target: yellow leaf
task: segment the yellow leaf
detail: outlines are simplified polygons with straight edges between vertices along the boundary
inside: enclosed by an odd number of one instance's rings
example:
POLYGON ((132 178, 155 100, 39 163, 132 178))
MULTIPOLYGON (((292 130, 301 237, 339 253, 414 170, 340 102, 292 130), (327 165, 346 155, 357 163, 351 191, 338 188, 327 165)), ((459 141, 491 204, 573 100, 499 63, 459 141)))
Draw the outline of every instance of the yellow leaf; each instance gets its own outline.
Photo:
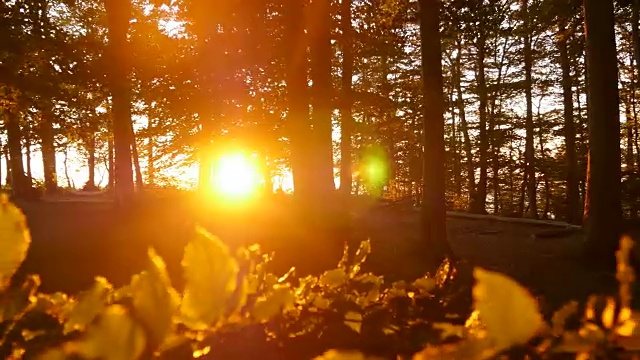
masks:
POLYGON ((183 319, 188 326, 196 330, 202 330, 219 323, 225 314, 227 301, 234 292, 237 285, 238 264, 230 254, 228 247, 217 238, 211 235, 202 228, 197 228, 197 235, 186 247, 182 263, 186 282, 181 309, 183 319))
POLYGON ((154 349, 158 347, 162 343, 173 324, 172 320, 178 306, 178 295, 171 285, 166 269, 164 261, 156 253, 153 249, 149 249, 148 254, 150 262, 148 270, 134 276, 131 282, 131 295, 136 313, 149 330, 150 340, 154 349))
POLYGON ((273 291, 257 300, 252 310, 252 314, 255 319, 259 321, 267 321, 280 313, 284 310, 291 308, 294 304, 295 300, 295 295, 291 288, 287 285, 281 285, 275 287, 273 291))
POLYGON ((70 304, 67 310, 67 319, 64 325, 64 333, 67 334, 72 331, 84 329, 86 325, 92 322, 99 313, 105 308, 109 293, 113 287, 104 277, 96 277, 94 284, 92 288, 82 293, 77 302, 70 304))
POLYGON ((499 273, 478 268, 474 268, 474 273, 477 283, 473 289, 474 307, 479 313, 480 320, 486 327, 488 337, 493 340, 498 351, 526 343, 543 327, 544 323, 536 301, 529 292, 512 279, 499 273))
POLYGON ((134 360, 139 358, 144 350, 146 343, 144 329, 130 317, 125 307, 120 305, 111 305, 104 310, 101 314, 98 322, 89 326, 85 335, 81 340, 71 343, 66 347, 68 352, 74 353, 85 357, 86 358, 108 360, 134 360))
POLYGON ((321 285, 326 286, 330 288, 334 288, 338 287, 342 285, 347 281, 348 277, 344 269, 340 268, 335 269, 331 270, 325 272, 321 275, 319 280, 321 285))
POLYGON ((36 357, 36 360, 67 360, 68 358, 65 352, 60 348, 55 348, 46 351, 36 357))
POLYGON ((412 285, 423 293, 428 293, 433 290, 436 286, 436 282, 435 279, 423 277, 415 280, 412 285))
POLYGON ((366 358, 362 353, 354 351, 349 351, 327 350, 324 354, 320 356, 315 358, 314 360, 365 360, 366 358))
POLYGON ((344 321, 345 325, 349 326, 351 329, 358 333, 360 333, 362 325, 362 314, 361 314, 357 312, 350 311, 345 314, 344 321))
POLYGON ((0 292, 4 291, 7 287, 12 277, 25 258, 31 241, 30 234, 26 224, 26 220, 24 215, 20 209, 11 203, 10 203, 6 194, 0 194, 0 292))
POLYGON ((449 323, 433 323, 433 328, 441 330, 440 337, 443 340, 453 336, 456 337, 463 338, 464 336, 465 327, 461 325, 456 325, 449 323))

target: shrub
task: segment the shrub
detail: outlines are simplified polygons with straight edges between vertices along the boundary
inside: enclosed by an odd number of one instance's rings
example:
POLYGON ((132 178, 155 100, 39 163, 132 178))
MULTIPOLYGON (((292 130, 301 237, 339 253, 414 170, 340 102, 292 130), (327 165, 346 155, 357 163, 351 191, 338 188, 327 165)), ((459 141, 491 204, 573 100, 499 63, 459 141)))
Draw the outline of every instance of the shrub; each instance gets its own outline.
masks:
POLYGON ((261 253, 258 246, 241 248, 234 254, 219 240, 201 228, 186 246, 182 263, 186 284, 181 294, 172 287, 163 260, 149 248, 147 269, 133 276, 128 285, 116 288, 105 278, 96 278, 93 286, 75 296, 62 293, 46 294, 38 291, 39 278, 33 274, 20 284, 10 283, 11 278, 26 255, 30 239, 23 214, 3 196, 0 201, 0 347, 5 358, 65 359, 69 356, 120 360, 159 357, 172 359, 189 357, 303 359, 320 355, 317 359, 363 359, 369 356, 392 358, 399 356, 421 359, 488 359, 504 353, 542 357, 565 352, 608 356, 624 350, 638 350, 640 342, 636 333, 637 315, 631 311, 629 289, 634 276, 626 260, 633 242, 624 238, 619 254, 620 299, 593 297, 587 304, 585 315, 574 330, 567 325, 567 320, 578 313, 577 303, 570 303, 555 314, 548 324, 539 313, 535 299, 515 281, 498 273, 478 268, 474 269, 473 312, 469 314, 451 314, 451 289, 446 280, 456 274, 452 264, 445 264, 438 275, 409 282, 385 283, 383 277, 360 271, 371 250, 369 241, 362 242, 352 259, 345 254, 337 267, 318 276, 295 277, 295 268, 280 277, 266 270, 271 256, 261 253))

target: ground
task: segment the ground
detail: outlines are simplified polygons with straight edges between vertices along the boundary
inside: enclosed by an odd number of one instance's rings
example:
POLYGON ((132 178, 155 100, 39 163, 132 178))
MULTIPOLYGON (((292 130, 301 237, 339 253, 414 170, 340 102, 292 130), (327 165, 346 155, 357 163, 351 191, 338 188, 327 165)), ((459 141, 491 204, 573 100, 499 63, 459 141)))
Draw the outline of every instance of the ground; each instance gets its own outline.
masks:
MULTIPOLYGON (((110 202, 41 202, 19 205, 24 209, 32 233, 33 243, 20 273, 40 273, 45 291, 64 291, 73 293, 90 286, 95 276, 104 276, 117 286, 127 283, 132 275, 145 267, 147 248, 152 245, 165 260, 175 286, 181 287, 180 262, 182 251, 196 224, 188 206, 179 202, 164 202, 130 211, 114 211, 110 202)), ((552 307, 573 298, 584 298, 592 279, 583 271, 578 262, 581 234, 576 231, 568 231, 554 237, 535 237, 540 233, 559 228, 555 226, 506 222, 488 218, 478 219, 450 216, 448 220, 450 243, 455 253, 473 264, 506 273, 521 282, 552 307)), ((293 264, 305 271, 316 271, 336 263, 341 251, 341 231, 326 231, 300 226, 299 219, 282 204, 257 212, 243 212, 238 210, 225 217, 215 216, 199 221, 232 246, 259 241, 267 250, 276 250, 276 262, 281 272, 293 264)), ((376 206, 366 203, 357 208, 353 233, 358 239, 371 238, 373 250, 367 270, 384 275, 391 280, 417 278, 424 270, 417 241, 418 227, 417 212, 406 208, 376 206)))

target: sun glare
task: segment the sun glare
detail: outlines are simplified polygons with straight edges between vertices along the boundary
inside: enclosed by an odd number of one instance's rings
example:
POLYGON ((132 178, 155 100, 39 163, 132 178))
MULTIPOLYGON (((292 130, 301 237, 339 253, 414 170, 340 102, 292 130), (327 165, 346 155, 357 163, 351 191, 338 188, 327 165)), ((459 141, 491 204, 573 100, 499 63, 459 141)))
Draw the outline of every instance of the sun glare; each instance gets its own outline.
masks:
POLYGON ((221 196, 234 199, 250 197, 256 193, 262 184, 262 177, 257 167, 250 157, 238 153, 222 155, 215 164, 213 178, 213 187, 215 192, 221 196))

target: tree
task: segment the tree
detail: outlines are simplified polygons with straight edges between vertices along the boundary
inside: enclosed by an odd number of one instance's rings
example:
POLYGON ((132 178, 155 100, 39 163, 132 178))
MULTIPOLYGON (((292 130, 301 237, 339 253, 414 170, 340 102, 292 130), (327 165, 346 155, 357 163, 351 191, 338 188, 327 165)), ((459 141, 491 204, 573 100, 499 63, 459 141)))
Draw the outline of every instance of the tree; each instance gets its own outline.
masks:
POLYGON ((587 52, 589 127, 588 191, 586 202, 586 228, 587 232, 586 253, 590 265, 609 270, 615 270, 616 259, 615 254, 621 232, 621 162, 619 104, 616 47, 614 29, 614 11, 613 0, 584 0, 586 44, 587 52))
POLYGON ((105 8, 107 15, 109 41, 108 45, 109 67, 109 87, 112 98, 113 129, 114 137, 115 163, 115 183, 116 197, 119 203, 124 204, 130 201, 134 193, 131 150, 131 102, 130 88, 128 76, 129 72, 128 44, 127 35, 131 13, 131 0, 105 0, 105 8))
POLYGON ((353 57, 352 21, 351 10, 352 0, 341 0, 342 49, 342 96, 341 121, 340 125, 341 133, 341 142, 340 161, 341 166, 340 175, 340 188, 343 194, 347 196, 351 194, 352 186, 352 137, 353 129, 352 106, 353 99, 352 98, 353 57))
POLYGON ((439 27, 439 16, 440 0, 420 0, 420 22, 421 60, 423 79, 423 171, 422 206, 421 219, 424 245, 429 257, 428 262, 432 269, 436 269, 444 259, 452 255, 447 237, 446 222, 445 185, 445 150, 444 127, 444 100, 442 66, 442 54, 439 27))

